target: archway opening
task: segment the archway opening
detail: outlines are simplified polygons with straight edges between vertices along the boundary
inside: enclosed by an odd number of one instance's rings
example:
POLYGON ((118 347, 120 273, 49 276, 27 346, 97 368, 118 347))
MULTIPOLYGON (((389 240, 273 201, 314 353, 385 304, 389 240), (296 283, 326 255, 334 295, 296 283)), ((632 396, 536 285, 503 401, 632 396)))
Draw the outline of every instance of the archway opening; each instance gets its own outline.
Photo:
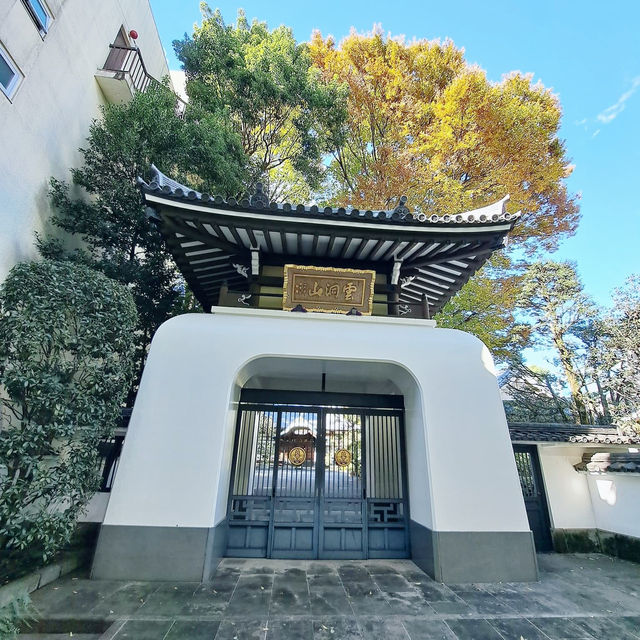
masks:
POLYGON ((414 508, 421 520, 430 520, 430 497, 425 438, 419 389, 412 376, 396 363, 276 357, 262 357, 246 363, 237 376, 235 398, 237 405, 231 469, 228 475, 227 525, 228 529, 226 556, 310 558, 394 558, 411 556, 411 514, 414 508))

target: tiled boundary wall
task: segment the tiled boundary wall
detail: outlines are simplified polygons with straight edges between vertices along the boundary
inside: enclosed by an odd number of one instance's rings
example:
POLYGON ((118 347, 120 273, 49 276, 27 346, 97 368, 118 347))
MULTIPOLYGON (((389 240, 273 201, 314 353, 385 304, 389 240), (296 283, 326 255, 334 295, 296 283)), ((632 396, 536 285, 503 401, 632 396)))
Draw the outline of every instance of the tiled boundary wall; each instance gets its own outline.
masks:
MULTIPOLYGON (((573 465, 579 463, 584 453, 604 452, 606 448, 585 448, 574 446, 538 446, 539 454, 549 508, 554 546, 557 552, 601 552, 640 563, 640 473, 597 473, 577 472, 573 465)), ((627 450, 619 447, 615 451, 627 450)))

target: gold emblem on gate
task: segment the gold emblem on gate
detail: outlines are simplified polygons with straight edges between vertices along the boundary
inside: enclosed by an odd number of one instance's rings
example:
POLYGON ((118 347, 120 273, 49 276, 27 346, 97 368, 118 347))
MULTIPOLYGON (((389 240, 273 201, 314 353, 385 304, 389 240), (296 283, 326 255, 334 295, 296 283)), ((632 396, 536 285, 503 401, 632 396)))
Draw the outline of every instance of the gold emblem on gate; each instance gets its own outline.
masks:
POLYGON ((335 452, 334 457, 335 462, 338 466, 342 467, 346 466, 350 464, 352 460, 351 452, 346 449, 340 449, 335 452))
POLYGON ((306 451, 301 447, 294 447, 289 451, 288 455, 288 459, 291 464, 295 466, 299 466, 303 464, 306 460, 306 451))

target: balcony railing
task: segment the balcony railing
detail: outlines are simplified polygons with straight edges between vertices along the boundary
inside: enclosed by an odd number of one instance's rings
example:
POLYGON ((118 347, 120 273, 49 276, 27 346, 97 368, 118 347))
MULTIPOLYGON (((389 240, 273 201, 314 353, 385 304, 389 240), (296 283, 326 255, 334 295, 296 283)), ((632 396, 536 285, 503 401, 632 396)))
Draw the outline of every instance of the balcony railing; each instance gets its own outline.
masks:
POLYGON ((110 71, 120 72, 128 74, 134 87, 138 91, 145 91, 154 78, 148 73, 139 49, 134 47, 126 47, 111 44, 109 54, 103 68, 110 71))
MULTIPOLYGON (((137 47, 132 47, 110 44, 110 51, 102 70, 110 71, 127 75, 135 91, 145 92, 151 84, 165 86, 148 72, 141 53, 137 47)), ((178 95, 174 94, 177 101, 176 106, 176 110, 179 115, 183 114, 187 103, 178 95)))

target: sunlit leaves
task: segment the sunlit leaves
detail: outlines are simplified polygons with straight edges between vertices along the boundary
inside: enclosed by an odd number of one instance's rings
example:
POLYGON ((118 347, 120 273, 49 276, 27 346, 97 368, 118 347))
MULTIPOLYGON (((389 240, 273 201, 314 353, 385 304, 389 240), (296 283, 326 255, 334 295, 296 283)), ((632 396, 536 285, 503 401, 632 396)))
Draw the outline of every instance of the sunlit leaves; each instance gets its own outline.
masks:
POLYGON ((0 549, 4 556, 16 550, 30 549, 46 560, 68 541, 78 516, 99 484, 97 443, 110 435, 119 416, 121 403, 131 381, 136 313, 132 297, 125 287, 84 266, 46 261, 39 263, 21 263, 14 267, 0 289, 0 403, 2 410, 0 437, 0 549))
POLYGON ((240 10, 235 24, 226 25, 219 10, 211 11, 203 2, 203 22, 194 27, 194 34, 174 43, 174 48, 186 72, 187 90, 191 103, 211 113, 221 115, 229 121, 240 139, 250 167, 250 183, 263 179, 271 196, 289 199, 300 195, 300 184, 304 181, 309 189, 318 187, 322 176, 322 157, 334 144, 333 136, 338 132, 345 118, 344 90, 334 81, 321 82, 319 75, 312 67, 307 44, 297 44, 289 27, 280 26, 270 31, 266 23, 254 20, 250 25, 240 10), (282 178, 282 172, 290 175, 292 188, 282 178))

